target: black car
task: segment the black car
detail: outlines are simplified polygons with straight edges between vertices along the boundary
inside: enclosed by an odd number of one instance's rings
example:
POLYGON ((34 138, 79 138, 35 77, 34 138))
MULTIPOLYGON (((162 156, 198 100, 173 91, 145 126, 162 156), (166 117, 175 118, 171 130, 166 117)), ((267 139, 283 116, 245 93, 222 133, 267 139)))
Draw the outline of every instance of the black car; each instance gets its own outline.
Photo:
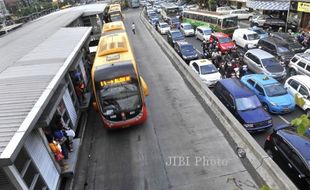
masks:
POLYGON ((289 44, 275 37, 270 37, 272 36, 265 38, 259 40, 257 46, 263 50, 264 50, 273 55, 279 60, 281 64, 283 64, 287 65, 292 57, 294 56, 294 52, 291 51, 289 47, 289 44))
POLYGON ((176 51, 182 58, 185 62, 189 63, 189 61, 196 59, 198 59, 199 56, 197 52, 194 48, 193 45, 185 41, 177 41, 175 44, 174 48, 176 51))
POLYGON ((297 135, 296 128, 288 125, 282 125, 274 128, 273 133, 268 136, 265 142, 264 148, 267 153, 279 166, 286 174, 295 184, 298 188, 305 190, 310 190, 310 140, 309 135, 303 136, 297 135))
POLYGON ((174 47, 174 46, 177 40, 178 41, 184 40, 184 36, 183 35, 180 31, 181 30, 174 29, 176 30, 169 30, 167 34, 167 40, 169 44, 173 47, 174 47))
POLYGON ((301 53, 305 51, 306 49, 292 36, 287 33, 281 32, 273 32, 275 33, 271 33, 270 36, 272 36, 281 40, 287 43, 288 43, 289 48, 292 52, 297 53, 301 53))

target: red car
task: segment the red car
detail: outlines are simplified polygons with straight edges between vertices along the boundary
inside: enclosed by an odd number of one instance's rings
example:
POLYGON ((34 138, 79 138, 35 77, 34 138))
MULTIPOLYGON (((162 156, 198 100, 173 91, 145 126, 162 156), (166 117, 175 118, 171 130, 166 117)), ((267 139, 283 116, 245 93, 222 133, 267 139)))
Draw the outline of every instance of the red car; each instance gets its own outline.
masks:
POLYGON ((229 36, 229 35, 226 34, 222 32, 216 32, 212 33, 210 38, 209 39, 210 42, 216 41, 217 43, 217 45, 221 52, 224 53, 228 51, 229 49, 233 49, 237 47, 236 46, 235 44, 229 36))

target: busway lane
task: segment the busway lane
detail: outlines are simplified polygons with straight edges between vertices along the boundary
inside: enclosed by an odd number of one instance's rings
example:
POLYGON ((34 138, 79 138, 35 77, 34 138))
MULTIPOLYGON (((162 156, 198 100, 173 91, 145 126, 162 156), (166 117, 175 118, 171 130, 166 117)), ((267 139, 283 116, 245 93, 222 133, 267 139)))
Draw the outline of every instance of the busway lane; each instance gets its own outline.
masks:
POLYGON ((140 71, 148 85, 150 94, 146 99, 149 114, 147 122, 143 125, 115 131, 108 131, 103 128, 96 114, 91 112, 82 149, 77 178, 74 189, 84 189, 85 184, 88 189, 138 190, 153 189, 160 190, 173 189, 177 190, 186 189, 237 189, 235 182, 226 182, 229 177, 245 183, 256 186, 254 181, 224 137, 187 86, 179 74, 148 32, 139 19, 139 9, 125 11, 125 23, 140 71), (169 166, 170 156, 189 156, 189 162, 187 166, 169 166), (218 159, 223 162, 218 165, 195 165, 194 160, 196 156, 214 161, 218 159), (134 21, 136 25, 136 36, 131 31, 131 25, 134 21))
MULTIPOLYGON (((276 126, 289 123, 290 122, 297 117, 300 117, 303 113, 304 115, 304 111, 300 109, 300 108, 296 106, 296 110, 293 112, 287 114, 279 115, 271 114, 271 116, 273 120, 273 126, 276 126)), ((264 144, 264 143, 268 135, 272 133, 273 128, 272 128, 267 131, 252 134, 253 137, 263 148, 264 144)), ((194 48, 201 54, 202 53, 202 49, 201 45, 202 41, 199 41, 201 40, 195 38, 195 36, 191 36, 189 37, 185 37, 185 41, 189 42, 189 43, 193 44, 194 48)), ((166 35, 162 35, 162 36, 167 42, 167 37, 166 35)), ((285 81, 281 82, 284 84, 285 81)))

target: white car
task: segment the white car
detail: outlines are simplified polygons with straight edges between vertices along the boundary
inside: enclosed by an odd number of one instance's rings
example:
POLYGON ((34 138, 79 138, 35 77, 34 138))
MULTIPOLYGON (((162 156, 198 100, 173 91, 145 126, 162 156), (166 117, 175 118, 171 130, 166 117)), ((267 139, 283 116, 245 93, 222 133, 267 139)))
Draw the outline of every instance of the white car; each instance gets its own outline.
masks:
POLYGON ((160 34, 167 34, 167 33, 170 29, 170 27, 167 23, 163 22, 160 22, 157 26, 157 30, 158 30, 160 34))
POLYGON ((253 13, 251 13, 243 9, 236 9, 238 10, 234 10, 230 11, 230 12, 229 14, 233 16, 237 16, 239 20, 240 18, 240 20, 242 19, 246 19, 251 20, 253 16, 253 13))
POLYGON ((207 41, 208 41, 212 33, 212 32, 211 28, 204 26, 201 26, 197 27, 195 32, 196 38, 197 39, 201 40, 202 41, 206 40, 207 41))
POLYGON ((310 78, 309 76, 301 75, 296 75, 287 79, 284 85, 284 86, 287 90, 295 99, 296 105, 298 105, 301 109, 305 110, 308 116, 310 116, 310 78))
POLYGON ((225 6, 227 7, 217 7, 216 10, 217 13, 225 14, 229 14, 231 12, 229 11, 235 10, 231 7, 225 6))
POLYGON ((189 63, 189 65, 193 70, 194 72, 198 74, 203 83, 204 83, 209 87, 210 87, 214 86, 217 81, 221 79, 221 75, 218 70, 210 60, 206 59, 201 59, 197 60, 194 60, 189 63))
POLYGON ((245 49, 253 48, 256 47, 258 42, 260 38, 258 34, 255 32, 248 29, 236 29, 233 34, 232 40, 233 39, 235 41, 236 45, 237 45, 245 49))
POLYGON ((196 33, 195 32, 191 24, 189 23, 181 23, 180 27, 180 31, 182 32, 184 36, 192 36, 196 33))

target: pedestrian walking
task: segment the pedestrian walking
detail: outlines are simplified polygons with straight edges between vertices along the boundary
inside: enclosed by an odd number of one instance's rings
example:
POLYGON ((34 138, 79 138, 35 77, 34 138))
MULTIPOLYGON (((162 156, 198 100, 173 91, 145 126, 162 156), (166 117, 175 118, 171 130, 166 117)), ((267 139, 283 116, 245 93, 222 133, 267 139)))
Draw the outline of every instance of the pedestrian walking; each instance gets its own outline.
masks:
POLYGON ((132 26, 132 31, 135 36, 135 23, 133 21, 132 26))

